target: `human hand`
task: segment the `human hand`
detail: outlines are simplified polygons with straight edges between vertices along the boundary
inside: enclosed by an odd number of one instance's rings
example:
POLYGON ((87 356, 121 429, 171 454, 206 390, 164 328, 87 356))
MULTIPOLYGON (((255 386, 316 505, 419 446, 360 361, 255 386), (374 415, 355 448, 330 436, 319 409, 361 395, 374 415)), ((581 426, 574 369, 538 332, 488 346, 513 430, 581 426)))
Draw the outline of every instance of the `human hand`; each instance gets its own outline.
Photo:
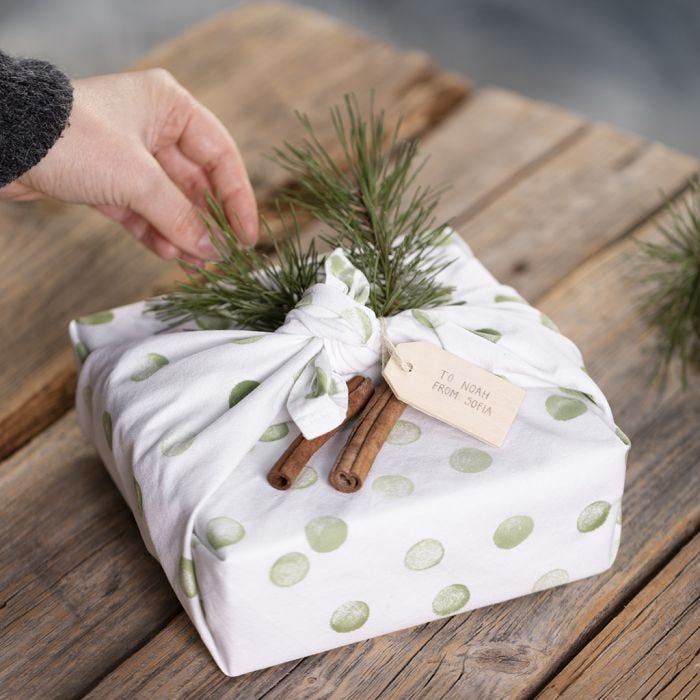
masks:
POLYGON ((68 124, 62 135, 41 161, 18 179, 0 189, 0 199, 25 200, 47 197, 69 202, 89 204, 121 224, 146 246, 165 260, 178 256, 195 263, 214 258, 216 254, 198 210, 203 204, 206 191, 217 192, 229 218, 243 243, 254 244, 258 231, 257 209, 252 188, 237 146, 225 128, 212 113, 199 103, 164 69, 145 71, 95 77, 74 81, 74 101, 68 124))

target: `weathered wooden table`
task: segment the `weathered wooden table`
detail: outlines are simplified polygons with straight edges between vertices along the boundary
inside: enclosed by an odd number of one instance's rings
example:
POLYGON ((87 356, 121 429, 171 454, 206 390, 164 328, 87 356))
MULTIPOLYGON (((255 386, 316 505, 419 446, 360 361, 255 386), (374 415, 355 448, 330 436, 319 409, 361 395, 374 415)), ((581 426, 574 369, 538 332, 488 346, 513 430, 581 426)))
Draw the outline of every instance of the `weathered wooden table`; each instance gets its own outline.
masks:
POLYGON ((176 266, 161 262, 92 211, 55 205, 3 205, 0 209, 0 450, 0 696, 4 698, 114 697, 359 698, 495 698, 561 694, 571 697, 698 697, 698 583, 699 535, 700 389, 683 394, 675 383, 662 398, 650 389, 646 378, 655 340, 639 315, 635 238, 654 238, 657 217, 666 200, 684 196, 688 176, 698 171, 698 161, 663 146, 500 89, 470 87, 463 79, 437 70, 423 54, 401 51, 352 32, 322 15, 282 6, 258 5, 212 20, 154 52, 142 65, 163 65, 224 120, 240 144, 262 203, 282 182, 282 173, 261 155, 272 145, 299 134, 291 110, 300 109, 320 121, 347 90, 366 97, 371 87, 390 115, 405 114, 404 136, 420 135, 431 158, 422 176, 429 182, 452 184, 441 208, 493 273, 547 313, 582 349, 590 372, 609 397, 617 420, 633 441, 628 467, 622 545, 612 570, 590 579, 232 679, 219 673, 175 598, 158 564, 147 554, 131 516, 92 448, 81 438, 71 406, 74 376, 65 327, 71 317, 144 297, 174 278, 176 266))

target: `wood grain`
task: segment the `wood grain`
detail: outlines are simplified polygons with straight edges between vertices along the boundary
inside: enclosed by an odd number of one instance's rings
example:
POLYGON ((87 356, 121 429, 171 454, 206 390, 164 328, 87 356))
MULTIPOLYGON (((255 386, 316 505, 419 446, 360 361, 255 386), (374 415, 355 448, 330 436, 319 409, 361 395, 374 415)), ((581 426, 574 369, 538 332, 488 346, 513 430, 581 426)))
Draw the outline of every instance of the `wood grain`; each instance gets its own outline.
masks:
MULTIPOLYGON (((598 379, 597 369, 605 369, 602 382, 623 427, 633 439, 624 505, 626 528, 617 562, 611 572, 566 587, 426 625, 304 659, 265 696, 282 698, 303 688, 305 697, 328 697, 333 691, 344 697, 429 697, 474 695, 481 697, 519 696, 535 691, 557 664, 572 652, 635 591, 638 581, 651 574, 669 552, 698 528, 700 510, 693 494, 700 485, 693 454, 700 450, 700 438, 695 427, 700 417, 700 394, 681 395, 673 383, 666 399, 659 401, 641 379, 653 341, 636 308, 639 290, 628 277, 636 265, 633 241, 629 238, 607 248, 586 262, 542 299, 541 307, 570 331, 587 356, 597 358, 590 371, 598 379)), ((113 697, 137 687, 147 694, 156 689, 195 694, 205 687, 219 697, 235 697, 258 675, 253 673, 232 681, 222 677, 212 663, 208 672, 202 665, 186 686, 172 684, 152 660, 164 653, 171 634, 167 628, 105 679, 95 690, 95 697, 113 697)), ((189 668, 206 653, 200 643, 179 658, 189 668)), ((654 222, 635 232, 638 237, 651 238, 656 235, 654 222)))
POLYGON ((181 608, 158 563, 145 552, 137 527, 98 457, 80 433, 72 411, 2 465, 0 472, 0 613, 0 698, 69 697, 79 692, 106 667, 148 639, 150 635, 181 608))
MULTIPOLYGON (((331 134, 327 110, 347 92, 356 91, 364 104, 374 89, 376 105, 386 108, 389 120, 405 114, 404 136, 420 134, 439 121, 467 96, 466 81, 436 70, 423 53, 401 51, 350 30, 322 14, 282 5, 260 4, 218 17, 152 53, 138 67, 163 66, 218 115, 237 139, 262 205, 285 180, 284 173, 265 157, 271 146, 300 133, 292 110, 307 112, 318 124, 320 137, 328 144, 331 134)), ((8 455, 63 413, 70 405, 74 375, 66 331, 70 319, 89 312, 134 301, 162 288, 179 275, 176 264, 162 262, 92 210, 55 204, 3 204, 0 210, 0 245, 5 253, 0 261, 0 327, 4 330, 0 357, 0 458, 8 455)))
POLYGON ((557 676, 538 697, 547 700, 555 698, 633 698, 650 697, 674 700, 696 697, 700 694, 700 676, 697 659, 700 646, 700 536, 695 536, 661 571, 557 676))
MULTIPOLYGON (((0 697, 66 697, 90 691, 91 697, 486 697, 517 697, 535 694, 610 623, 645 582, 697 531, 700 519, 697 500, 700 398, 697 388, 682 396, 675 381, 663 399, 650 392, 644 375, 655 341, 638 314, 639 287, 634 283, 635 248, 630 236, 655 237, 654 223, 644 223, 663 201, 657 187, 676 194, 698 165, 693 159, 602 126, 590 126, 578 116, 491 88, 478 93, 428 136, 425 146, 432 156, 422 176, 428 181, 456 183, 443 201, 443 215, 453 216, 466 239, 494 273, 536 302, 583 350, 589 371, 608 395, 618 422, 633 439, 624 504, 623 542, 614 568, 601 576, 229 680, 219 672, 174 597, 157 563, 147 554, 125 505, 94 453, 80 437, 72 411, 0 466, 0 561, 13 563, 0 569, 0 697)), ((104 307, 143 295, 167 275, 156 260, 147 275, 143 252, 120 235, 104 251, 93 242, 90 219, 49 205, 32 209, 31 225, 61 234, 83 248, 78 266, 71 247, 33 245, 42 264, 28 271, 49 280, 35 301, 18 293, 12 298, 19 338, 10 338, 14 385, 0 376, 0 417, 25 439, 66 409, 60 394, 70 382, 63 324, 72 315, 93 309, 94 298, 112 298, 104 307), (94 278, 76 285, 63 270, 44 270, 53 265, 94 270, 94 278), (38 331, 42 308, 57 335, 38 331), (73 297, 57 306, 53 299, 59 287, 73 297), (86 290, 89 308, 76 292, 86 290), (12 385, 18 398, 8 400, 12 385)), ((297 98, 285 72, 296 56, 290 44, 311 59, 317 35, 336 31, 336 44, 348 33, 321 16, 306 13, 315 40, 294 17, 281 25, 274 5, 219 19, 148 57, 148 65, 169 62, 178 77, 230 120, 270 120, 265 128, 285 130, 284 119, 263 115, 265 96, 250 95, 259 113, 248 114, 215 89, 229 74, 231 39, 239 30, 238 55, 257 56, 252 36, 287 46, 278 66, 269 51, 255 70, 256 81, 270 75, 271 94, 287 111, 297 98)), ((410 129, 424 130, 448 113, 464 90, 454 78, 435 73, 424 57, 410 58, 425 68, 404 71, 401 52, 382 79, 393 104, 411 104, 410 129), (437 95, 452 95, 435 114, 437 95)), ((328 106, 327 96, 348 78, 364 85, 355 53, 370 52, 371 41, 346 54, 334 83, 327 73, 300 81, 302 108, 315 114, 328 106)), ((272 191, 282 181, 263 164, 255 176, 259 192, 272 191)), ((17 229, 27 224, 25 209, 9 207, 7 216, 17 229)), ((325 60, 342 50, 327 42, 325 60)), ((25 255, 23 245, 13 242, 15 255, 25 255)))

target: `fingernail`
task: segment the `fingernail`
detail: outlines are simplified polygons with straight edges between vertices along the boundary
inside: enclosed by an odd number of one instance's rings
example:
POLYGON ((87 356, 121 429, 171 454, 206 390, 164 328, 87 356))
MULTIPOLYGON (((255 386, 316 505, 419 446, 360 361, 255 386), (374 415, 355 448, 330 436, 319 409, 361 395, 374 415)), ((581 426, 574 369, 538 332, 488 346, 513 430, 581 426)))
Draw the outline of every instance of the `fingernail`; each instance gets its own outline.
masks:
POLYGON ((210 239, 209 234, 205 232, 199 240, 196 248, 203 258, 208 259, 215 259, 219 257, 218 252, 210 239))

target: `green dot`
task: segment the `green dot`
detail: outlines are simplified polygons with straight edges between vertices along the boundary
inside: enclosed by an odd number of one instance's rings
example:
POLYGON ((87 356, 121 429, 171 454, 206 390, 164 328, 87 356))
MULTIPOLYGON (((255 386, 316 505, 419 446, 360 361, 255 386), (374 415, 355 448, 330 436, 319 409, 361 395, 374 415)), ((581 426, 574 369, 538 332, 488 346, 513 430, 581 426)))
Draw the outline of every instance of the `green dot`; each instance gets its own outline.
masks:
POLYGON ((218 549, 235 544, 241 540, 245 534, 245 528, 237 521, 229 517, 221 516, 209 520, 206 531, 206 536, 209 543, 214 549, 218 549))
POLYGON ((248 336, 231 340, 232 343, 237 344, 251 344, 256 342, 260 340, 265 337, 263 333, 262 335, 248 336))
POLYGON ((412 443, 418 440, 421 435, 421 430, 417 424, 411 421, 405 420, 398 420, 396 424, 387 437, 386 442, 395 445, 403 445, 412 443))
POLYGON ((179 455, 185 452, 194 442, 195 436, 185 436, 184 438, 161 444, 161 453, 167 457, 171 457, 179 455))
POLYGON ((369 616, 369 607, 364 601, 348 601, 337 608, 332 615, 330 621, 330 625, 333 630, 340 633, 347 633, 357 630, 365 624, 369 616))
POLYGON ((80 341, 81 342, 76 343, 75 348, 76 354, 81 364, 83 364, 87 358, 90 352, 87 346, 84 342, 80 341))
POLYGON ((310 546, 314 551, 322 553, 333 551, 342 545, 346 541, 348 529, 346 523, 342 519, 330 516, 320 516, 309 521, 305 527, 305 534, 310 546))
POLYGON ((229 408, 233 407, 247 396, 256 388, 259 386, 259 382, 252 380, 243 380, 235 385, 231 390, 229 396, 229 408))
POLYGON ((418 309, 413 309, 411 313, 415 320, 422 325, 432 330, 433 330, 444 323, 444 321, 432 315, 418 309))
POLYGON ((586 399, 592 403, 596 403, 591 395, 586 393, 579 390, 569 388, 561 387, 557 387, 561 392, 577 397, 581 398, 586 399))
POLYGON ((262 442, 271 442, 282 439, 287 436, 289 432, 289 428, 286 422, 275 424, 268 427, 259 439, 262 442))
POLYGON ((110 450, 112 449, 113 433, 113 424, 112 417, 110 413, 105 410, 102 415, 102 423, 103 429, 107 444, 110 450))
POLYGON ((269 577, 272 583, 281 587, 287 587, 292 586, 300 582, 308 573, 310 566, 309 559, 302 553, 296 552, 292 552, 279 557, 272 566, 269 573, 269 577))
POLYGON ((438 615, 449 615, 455 613, 464 607, 467 603, 470 597, 469 589, 464 584, 452 584, 440 590, 433 600, 432 608, 434 613, 438 615))
POLYGON ((523 298, 513 295, 499 294, 495 296, 494 302, 512 302, 523 303, 523 304, 527 303, 523 298))
POLYGON ((312 485, 316 482, 318 477, 317 472, 309 465, 305 466, 300 474, 295 481, 291 488, 294 489, 301 489, 306 488, 312 485))
POLYGON ((473 448, 461 448, 454 451, 451 455, 449 459, 450 466, 455 470, 466 473, 477 473, 485 470, 491 466, 493 460, 491 455, 481 449, 473 448))
POLYGON ((493 536, 493 540, 497 547, 504 549, 510 549, 515 547, 522 543, 532 532, 534 528, 534 523, 531 517, 520 515, 518 516, 513 516, 503 521, 497 528, 493 536))
POLYGON ((137 480, 134 477, 133 481, 135 500, 138 512, 143 514, 143 504, 142 493, 141 488, 137 480))
POLYGON ((479 329, 470 331, 494 343, 498 342, 503 335, 497 330, 490 328, 483 328, 479 329))
POLYGON ((579 399, 575 398, 565 397, 557 395, 550 395, 545 402, 547 412, 556 420, 564 421, 573 419, 585 413, 587 409, 585 403, 579 399))
POLYGON ((618 437, 623 443, 629 447, 630 445, 631 447, 631 442, 627 435, 617 426, 615 426, 615 432, 618 437))
POLYGON ((139 382, 147 379, 160 369, 169 363, 168 359, 163 355, 156 353, 148 353, 144 362, 143 367, 133 374, 130 377, 132 381, 139 382))
POLYGON ((412 481, 406 477, 399 475, 382 475, 373 480, 372 489, 376 492, 384 496, 392 498, 402 497, 410 495, 414 489, 414 485, 412 481))
POLYGON ((112 311, 107 310, 79 317, 77 320, 80 325, 96 325, 108 323, 114 319, 114 315, 112 311))
POLYGON ((560 332, 556 324, 547 316, 543 313, 540 313, 540 320, 543 325, 548 328, 556 332, 560 332))
POLYGON ((193 598, 198 594, 198 590, 194 564, 193 560, 182 557, 180 559, 179 571, 181 588, 188 598, 193 598))
POLYGON ((231 320, 216 314, 202 314, 197 316, 196 316, 194 320, 199 327, 204 330, 224 330, 230 328, 231 320))
POLYGON ((590 504, 582 511, 577 520, 577 529, 582 533, 588 533, 598 528, 604 524, 608 516, 611 507, 610 503, 603 501, 597 501, 590 504))
POLYGON ((438 564, 442 559, 444 555, 444 547, 438 540, 429 538, 420 541, 413 545, 407 552, 404 559, 404 563, 406 567, 412 570, 422 570, 430 568, 438 564))
POLYGON ((533 585, 532 592, 536 592, 568 583, 570 579, 567 571, 563 569, 554 569, 542 575, 533 585))

